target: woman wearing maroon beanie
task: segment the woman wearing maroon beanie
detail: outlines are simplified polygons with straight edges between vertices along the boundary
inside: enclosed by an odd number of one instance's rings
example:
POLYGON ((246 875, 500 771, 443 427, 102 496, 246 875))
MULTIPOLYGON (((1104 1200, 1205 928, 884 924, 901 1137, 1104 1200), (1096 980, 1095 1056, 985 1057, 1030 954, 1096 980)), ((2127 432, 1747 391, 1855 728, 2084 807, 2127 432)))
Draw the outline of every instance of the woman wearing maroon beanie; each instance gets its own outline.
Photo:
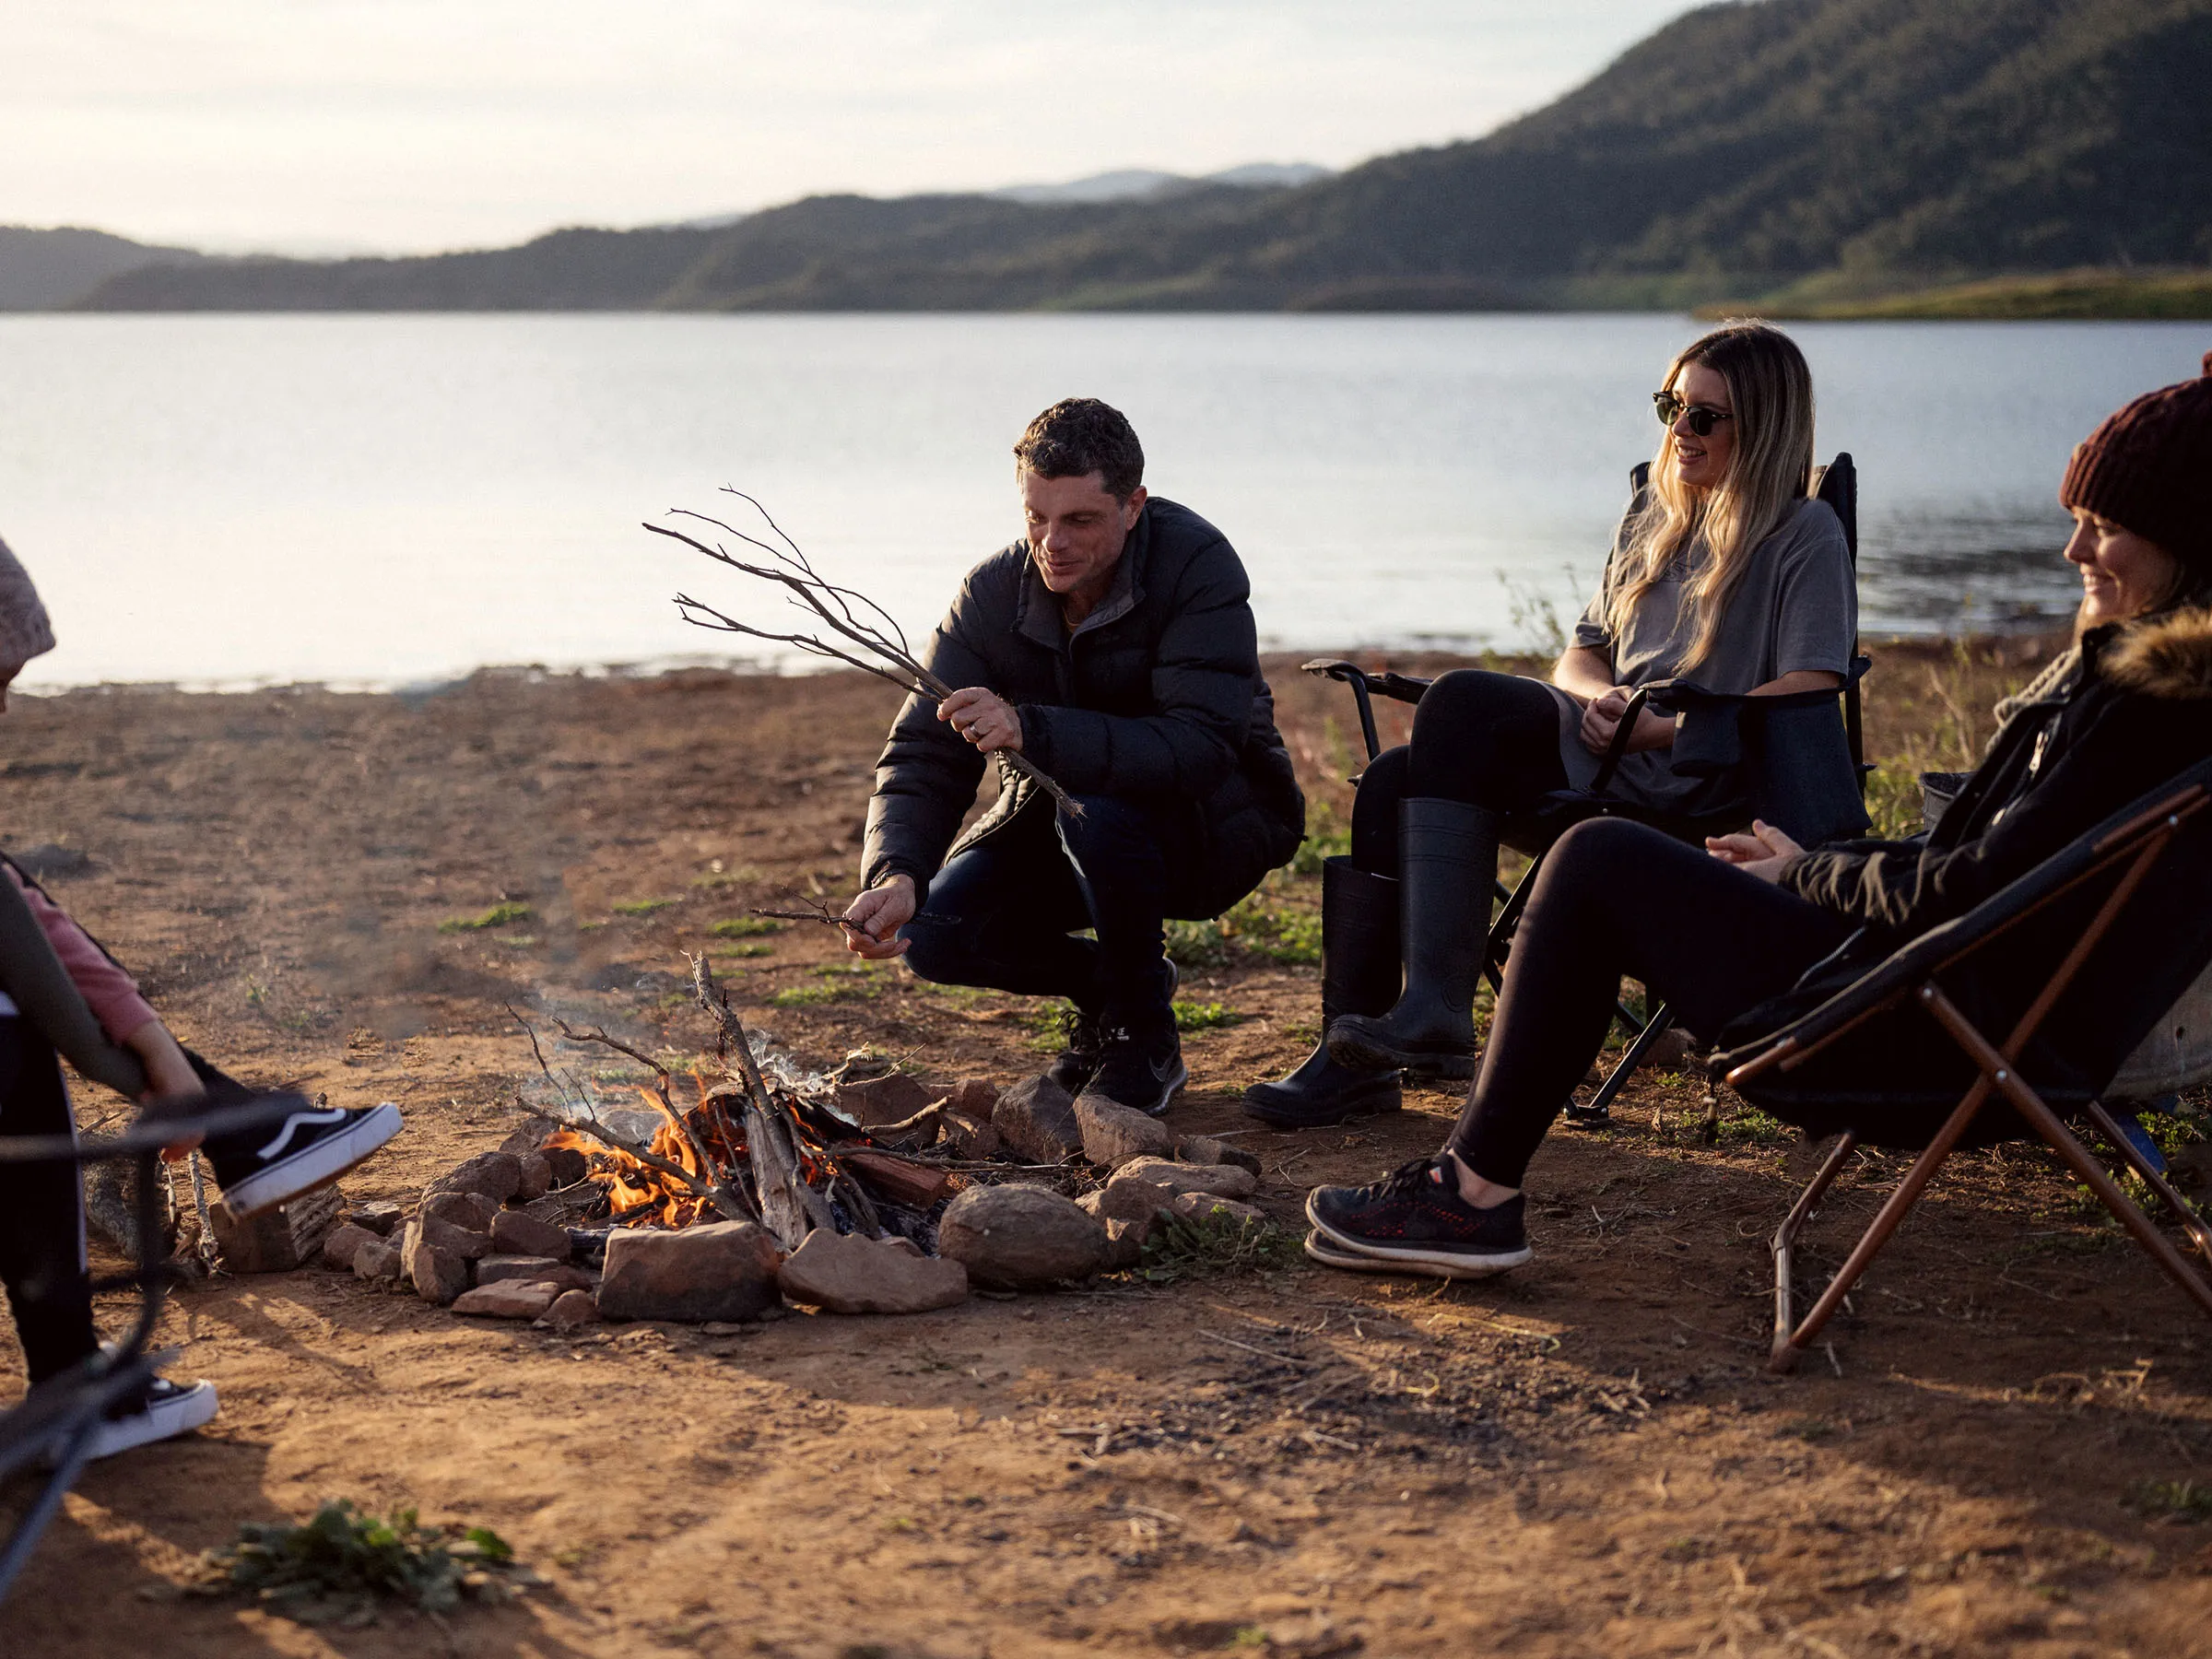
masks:
POLYGON ((1637 823, 1600 818, 1567 831, 1546 860, 1520 925, 1471 1097, 1443 1150, 1361 1188, 1317 1187, 1308 1198, 1309 1254, 1337 1267, 1477 1278, 1529 1260, 1521 1189, 1527 1163, 1600 1048, 1621 977, 1639 979, 1704 1041, 1843 946, 1871 964, 1918 935, 1963 913, 2183 768, 2212 756, 2212 352, 2202 377, 2149 393, 2112 416, 2075 452, 2059 495, 2077 521, 2064 556, 2081 570, 2084 590, 2073 646, 2022 694, 1998 706, 2004 723, 1984 760, 1933 830, 1910 841, 1853 841, 1806 851, 1769 826, 1707 842, 1710 857, 1637 823))

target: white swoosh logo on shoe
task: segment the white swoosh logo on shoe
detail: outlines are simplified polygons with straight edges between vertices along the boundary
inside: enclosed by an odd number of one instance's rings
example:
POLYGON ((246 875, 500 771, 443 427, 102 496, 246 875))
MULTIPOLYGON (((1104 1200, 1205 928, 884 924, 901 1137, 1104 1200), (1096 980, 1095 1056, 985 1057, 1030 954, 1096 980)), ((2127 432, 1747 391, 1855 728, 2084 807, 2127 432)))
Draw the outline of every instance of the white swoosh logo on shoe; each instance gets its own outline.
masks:
POLYGON ((282 1130, 276 1138, 258 1151, 257 1156, 265 1161, 271 1160, 281 1155, 296 1130, 302 1127, 336 1124, 344 1121, 347 1115, 347 1109, 334 1108, 326 1110, 295 1113, 288 1117, 282 1130))

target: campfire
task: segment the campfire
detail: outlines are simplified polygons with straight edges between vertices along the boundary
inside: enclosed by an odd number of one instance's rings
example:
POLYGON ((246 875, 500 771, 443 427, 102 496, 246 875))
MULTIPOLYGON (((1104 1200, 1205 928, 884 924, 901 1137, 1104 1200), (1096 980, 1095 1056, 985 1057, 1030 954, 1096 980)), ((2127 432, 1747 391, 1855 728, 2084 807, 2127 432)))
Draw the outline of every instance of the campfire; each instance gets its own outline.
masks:
POLYGON ((748 1221, 764 1227, 784 1251, 794 1251, 816 1230, 903 1238, 934 1254, 934 1205, 966 1182, 943 1168, 895 1156, 880 1143, 917 1124, 900 1124, 870 1135, 782 1078, 772 1082, 763 1071, 754 1041, 716 984, 704 957, 691 958, 693 998, 717 1022, 719 1077, 695 1067, 681 1078, 637 1048, 596 1028, 580 1029, 556 1018, 553 1024, 567 1042, 607 1048, 652 1070, 653 1084, 634 1086, 634 1097, 664 1121, 643 1141, 616 1126, 589 1081, 553 1069, 530 1031, 541 1071, 554 1088, 562 1124, 540 1149, 580 1155, 588 1179, 603 1194, 603 1218, 613 1227, 685 1228, 704 1220, 748 1221))

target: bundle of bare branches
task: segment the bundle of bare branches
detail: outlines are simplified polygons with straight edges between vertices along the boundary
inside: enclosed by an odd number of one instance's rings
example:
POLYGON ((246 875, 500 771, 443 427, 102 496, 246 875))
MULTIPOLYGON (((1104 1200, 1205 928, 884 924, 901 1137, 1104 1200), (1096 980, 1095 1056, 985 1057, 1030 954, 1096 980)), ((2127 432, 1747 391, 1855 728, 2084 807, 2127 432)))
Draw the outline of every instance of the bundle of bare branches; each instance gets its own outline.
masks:
MULTIPOLYGON (((756 563, 668 526, 645 523, 647 531, 676 539, 724 566, 786 589, 788 602, 817 616, 844 645, 808 632, 780 633, 738 620, 688 594, 678 594, 675 601, 687 623, 792 646, 803 652, 846 664, 883 679, 915 696, 941 702, 957 689, 932 674, 919 660, 896 619, 867 596, 824 578, 757 500, 742 491, 726 486, 724 491, 747 503, 759 516, 775 544, 705 514, 677 509, 672 514, 714 527, 768 556, 771 563, 756 563)), ((1080 816, 1081 807, 1058 782, 1014 750, 994 750, 1001 770, 1027 777, 1068 812, 1080 816)))

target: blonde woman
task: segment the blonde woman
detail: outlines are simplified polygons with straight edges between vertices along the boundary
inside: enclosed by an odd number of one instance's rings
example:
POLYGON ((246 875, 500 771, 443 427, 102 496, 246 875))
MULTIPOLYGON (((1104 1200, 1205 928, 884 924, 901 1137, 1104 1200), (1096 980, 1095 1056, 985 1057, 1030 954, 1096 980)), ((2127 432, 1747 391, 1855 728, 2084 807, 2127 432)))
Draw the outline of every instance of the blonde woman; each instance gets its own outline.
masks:
MULTIPOLYGON (((1318 1125, 1400 1106, 1400 1073, 1470 1078, 1476 1055, 1472 1012, 1502 830, 1552 791, 1590 785, 1636 688, 1681 676, 1720 694, 1781 695, 1841 685, 1857 634, 1855 590, 1845 535, 1832 510, 1808 496, 1814 454, 1814 398, 1809 371, 1794 342, 1764 324, 1735 321, 1701 336, 1674 359, 1653 401, 1664 429, 1645 494, 1622 523, 1602 582, 1547 682, 1475 669, 1441 677, 1418 703, 1410 741, 1371 763, 1354 800, 1351 855, 1324 868, 1324 1045, 1290 1076, 1247 1091, 1246 1112, 1279 1128, 1318 1125)), ((1671 767, 1672 718, 1642 712, 1608 792, 1653 813, 1690 818, 1731 789, 1730 780, 1677 775, 1671 767)))

